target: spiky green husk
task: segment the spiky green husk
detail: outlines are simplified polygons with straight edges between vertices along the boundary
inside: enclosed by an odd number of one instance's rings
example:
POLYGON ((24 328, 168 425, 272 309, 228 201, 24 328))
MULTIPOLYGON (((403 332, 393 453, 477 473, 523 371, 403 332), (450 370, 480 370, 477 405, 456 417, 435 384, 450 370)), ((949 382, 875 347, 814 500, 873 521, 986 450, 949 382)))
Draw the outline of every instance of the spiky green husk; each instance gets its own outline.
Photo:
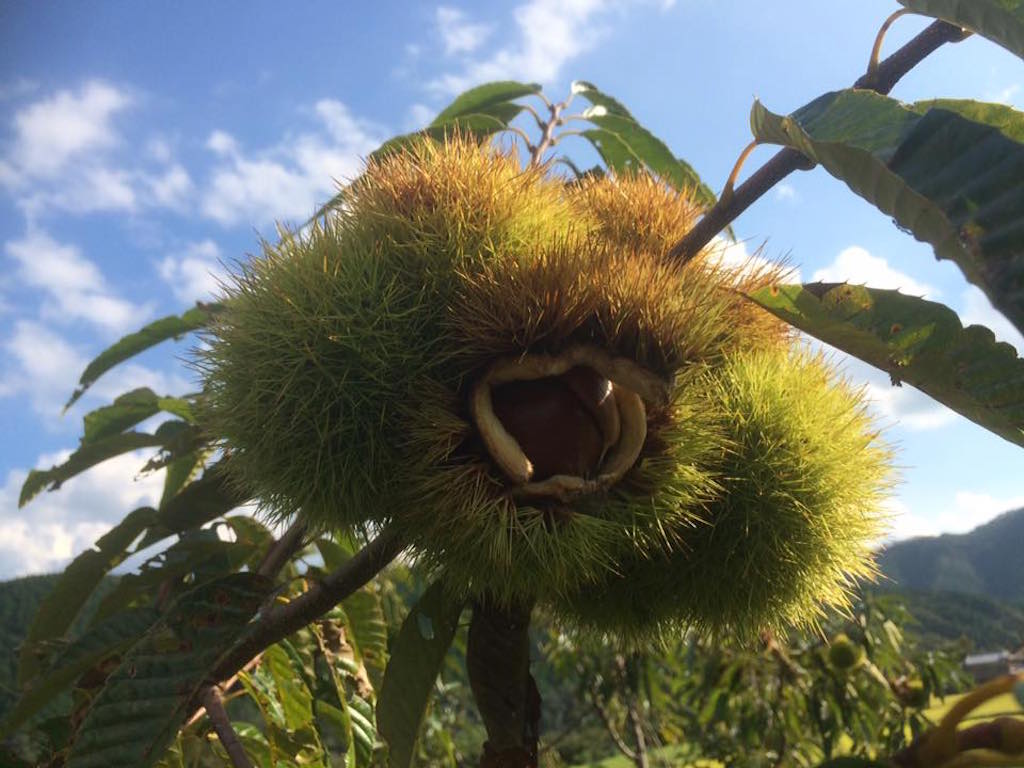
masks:
POLYGON ((442 148, 425 142, 410 153, 372 164, 350 192, 344 212, 303 236, 285 236, 278 245, 264 244, 262 255, 242 264, 227 292, 227 308, 209 334, 209 348, 198 355, 208 391, 207 421, 229 450, 234 478, 257 494, 268 513, 281 519, 299 511, 316 527, 345 528, 389 520, 395 507, 408 498, 403 415, 434 379, 456 384, 460 374, 449 365, 453 350, 443 327, 456 273, 494 257, 529 253, 562 229, 565 207, 558 193, 535 172, 524 172, 512 157, 482 151, 469 141, 454 141, 442 148))
POLYGON ((878 509, 890 482, 888 450, 879 441, 860 394, 841 381, 822 357, 784 347, 738 354, 707 378, 709 405, 719 413, 730 444, 717 469, 721 492, 706 508, 705 522, 680 534, 682 545, 622 563, 618 574, 579 588, 576 593, 556 602, 557 610, 582 625, 637 640, 667 628, 686 626, 711 634, 750 636, 757 631, 813 623, 823 614, 823 606, 847 607, 852 584, 875 573, 870 547, 883 532, 884 520, 878 509))
MULTIPOLYGON (((786 359, 789 332, 734 290, 763 286, 776 275, 772 268, 752 273, 724 268, 706 254, 683 266, 666 262, 662 248, 692 221, 693 205, 653 181, 622 179, 571 188, 500 153, 457 137, 442 145, 425 143, 372 164, 347 194, 345 210, 304 236, 286 236, 240 267, 198 362, 207 384, 205 421, 223 441, 236 480, 258 496, 269 515, 283 518, 299 512, 314 527, 347 531, 394 523, 422 565, 442 573, 451 591, 511 603, 538 600, 565 605, 585 622, 631 634, 678 619, 717 629, 806 619, 812 600, 835 596, 805 586, 815 568, 829 581, 867 571, 854 566, 874 528, 855 515, 876 501, 872 479, 828 490, 814 468, 830 458, 795 469, 747 448, 742 424, 785 422, 780 441, 803 429, 801 396, 832 413, 854 401, 844 388, 829 387, 821 363, 786 359), (665 402, 647 402, 647 436, 637 462, 611 489, 567 501, 524 499, 491 459, 468 407, 469 392, 496 360, 559 354, 582 346, 627 359, 664 383, 665 402), (743 537, 769 521, 778 529, 764 546, 754 546, 743 537), (734 566, 775 578, 759 586, 727 573, 734 566), (819 504, 822 513, 800 527, 791 507, 819 504), (578 598, 591 585, 620 593, 611 600, 578 598), (670 590, 682 590, 686 611, 673 611, 670 590), (701 549, 716 551, 730 567, 702 560, 701 549), (809 482, 822 498, 791 488, 792 500, 781 491, 809 482), (760 381, 769 373, 789 383, 780 390, 760 381), (829 526, 843 528, 820 554, 829 526), (802 587, 781 582, 800 570, 802 587), (660 577, 667 563, 675 575, 667 584, 660 577), (847 559, 837 566, 841 546, 851 545, 847 559)), ((850 438, 838 438, 838 457, 877 463, 868 440, 859 459, 850 438)))

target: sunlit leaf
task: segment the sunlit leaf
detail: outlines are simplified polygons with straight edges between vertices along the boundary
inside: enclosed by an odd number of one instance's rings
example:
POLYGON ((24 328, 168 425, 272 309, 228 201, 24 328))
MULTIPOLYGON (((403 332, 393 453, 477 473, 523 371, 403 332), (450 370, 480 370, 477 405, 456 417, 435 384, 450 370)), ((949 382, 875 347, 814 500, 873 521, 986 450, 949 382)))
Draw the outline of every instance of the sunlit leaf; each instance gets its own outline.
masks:
POLYGON ((299 670, 294 669, 288 654, 279 644, 266 649, 263 653, 261 661, 274 680, 277 697, 282 705, 285 726, 292 730, 300 729, 308 725, 313 720, 312 695, 303 680, 299 670))
POLYGON ((968 280, 981 288, 995 305, 1019 328, 1024 330, 1024 179, 1024 115, 1006 106, 951 100, 910 105, 867 91, 849 90, 825 94, 788 117, 775 115, 756 102, 750 115, 754 136, 761 140, 793 147, 821 165, 919 239, 931 243, 938 258, 954 260, 968 280))
POLYGON ((343 601, 342 605, 345 615, 348 638, 358 658, 366 669, 367 675, 375 691, 380 691, 387 659, 387 626, 378 594, 370 587, 364 587, 351 595, 343 601))
POLYGON ((990 329, 975 325, 964 328, 956 314, 944 305, 892 291, 845 284, 818 284, 772 286, 752 293, 749 297, 781 319, 815 337, 889 373, 894 382, 907 382, 968 418, 1012 442, 1024 446, 1024 363, 1011 345, 996 341, 990 329))
POLYGON ((431 126, 439 126, 447 123, 458 117, 481 113, 489 114, 491 108, 509 104, 515 99, 536 94, 541 91, 541 85, 533 83, 523 83, 512 81, 495 81, 478 86, 462 93, 432 120, 431 126))
POLYGON ((638 171, 645 167, 675 189, 691 191, 694 200, 707 209, 716 203, 716 195, 702 180, 690 164, 674 155, 666 144, 641 125, 621 103, 589 82, 577 81, 573 90, 595 105, 583 113, 583 117, 599 127, 599 132, 588 130, 581 133, 595 146, 604 161, 616 172, 638 171), (614 134, 622 146, 610 140, 606 133, 614 134))

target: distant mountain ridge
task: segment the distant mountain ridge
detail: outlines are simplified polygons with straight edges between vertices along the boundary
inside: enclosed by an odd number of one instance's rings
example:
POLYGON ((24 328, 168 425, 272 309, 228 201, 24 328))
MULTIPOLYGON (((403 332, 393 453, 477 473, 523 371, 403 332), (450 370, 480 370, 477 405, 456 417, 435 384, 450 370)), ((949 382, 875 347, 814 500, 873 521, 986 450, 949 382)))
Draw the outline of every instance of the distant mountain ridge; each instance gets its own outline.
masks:
POLYGON ((1024 604, 1024 508, 1003 514, 965 534, 945 534, 935 537, 919 537, 891 544, 879 555, 878 564, 887 581, 880 586, 902 590, 925 591, 953 591, 1024 604))

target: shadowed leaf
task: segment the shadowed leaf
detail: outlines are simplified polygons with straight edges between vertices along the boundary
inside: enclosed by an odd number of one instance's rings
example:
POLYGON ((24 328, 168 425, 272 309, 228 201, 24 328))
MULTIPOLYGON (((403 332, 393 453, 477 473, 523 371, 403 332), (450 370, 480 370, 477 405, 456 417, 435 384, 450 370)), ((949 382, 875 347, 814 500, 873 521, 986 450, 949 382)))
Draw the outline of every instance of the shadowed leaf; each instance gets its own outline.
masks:
POLYGON ((67 764, 68 768, 146 768, 160 759, 180 728, 195 697, 218 659, 240 635, 271 588, 270 580, 252 573, 241 573, 207 583, 183 595, 170 606, 166 614, 124 658, 95 699, 73 739, 67 764))
POLYGON ((938 18, 967 29, 990 39, 1021 57, 1024 57, 1024 0, 897 0, 903 5, 914 12, 938 18))
POLYGON ((1019 329, 1024 329, 1024 147, 1024 114, 1002 105, 950 100, 908 105, 868 91, 850 90, 826 94, 788 117, 777 116, 755 102, 751 115, 753 133, 759 140, 793 147, 821 165, 919 239, 931 243, 938 258, 954 260, 968 280, 981 288, 991 300, 1019 329))
POLYGON ((128 555, 127 549, 156 518, 156 510, 149 507, 142 507, 131 512, 116 526, 97 540, 93 547, 78 555, 61 574, 53 588, 40 605, 26 636, 21 654, 18 675, 19 685, 24 686, 39 673, 41 666, 35 649, 39 642, 57 639, 63 636, 101 580, 128 555))
POLYGON ((0 723, 0 740, 37 713, 58 695, 72 686, 79 676, 107 657, 124 651, 135 643, 139 638, 158 618, 157 610, 147 607, 117 614, 89 629, 55 657, 49 669, 33 681, 0 723))
POLYGON ((455 633, 462 606, 451 602, 446 596, 440 583, 435 583, 428 588, 409 612, 392 647, 391 656, 386 668, 377 706, 377 720, 380 737, 389 745, 389 768, 407 768, 412 764, 416 741, 434 683, 455 633), (430 633, 425 633, 421 627, 424 623, 430 627, 430 633))
POLYGON ((1024 364, 1011 345, 996 341, 990 329, 975 325, 964 328, 955 312, 943 305, 892 291, 845 284, 819 284, 771 286, 749 294, 753 300, 789 324, 890 374, 894 382, 908 382, 938 401, 1011 442, 1024 446, 1024 364))

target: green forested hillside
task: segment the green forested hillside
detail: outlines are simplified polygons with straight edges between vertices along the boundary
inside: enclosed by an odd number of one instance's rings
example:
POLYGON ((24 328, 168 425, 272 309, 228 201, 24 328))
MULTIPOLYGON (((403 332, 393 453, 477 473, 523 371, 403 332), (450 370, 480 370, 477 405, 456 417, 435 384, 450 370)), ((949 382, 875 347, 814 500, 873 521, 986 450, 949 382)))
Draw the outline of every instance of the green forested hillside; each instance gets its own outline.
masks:
POLYGON ((984 596, 1024 605, 1024 509, 1006 513, 966 534, 911 539, 890 545, 881 555, 879 563, 882 572, 896 589, 919 591, 952 591, 984 596))
POLYGON ((942 591, 916 591, 890 590, 896 592, 914 620, 911 628, 925 646, 937 647, 943 644, 965 638, 970 642, 969 650, 978 651, 1005 649, 1012 650, 1024 645, 1024 605, 966 593, 942 591))

